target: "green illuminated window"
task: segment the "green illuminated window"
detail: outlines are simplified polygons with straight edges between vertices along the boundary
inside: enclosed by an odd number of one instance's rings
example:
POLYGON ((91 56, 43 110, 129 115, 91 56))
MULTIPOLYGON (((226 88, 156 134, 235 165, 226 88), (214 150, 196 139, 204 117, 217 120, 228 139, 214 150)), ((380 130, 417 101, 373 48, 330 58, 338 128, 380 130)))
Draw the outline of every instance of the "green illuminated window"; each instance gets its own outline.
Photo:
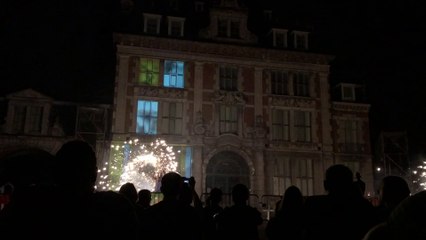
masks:
POLYGON ((145 84, 153 86, 158 86, 159 78, 159 60, 157 59, 151 59, 141 58, 140 60, 139 69, 139 73, 138 82, 142 84, 145 84))

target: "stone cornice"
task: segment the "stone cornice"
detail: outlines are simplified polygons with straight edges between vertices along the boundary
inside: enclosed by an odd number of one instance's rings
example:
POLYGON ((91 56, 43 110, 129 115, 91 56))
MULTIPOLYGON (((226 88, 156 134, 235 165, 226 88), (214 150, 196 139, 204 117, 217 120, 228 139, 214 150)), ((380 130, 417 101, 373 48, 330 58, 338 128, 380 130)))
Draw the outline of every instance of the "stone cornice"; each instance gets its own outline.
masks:
POLYGON ((312 109, 316 107, 316 103, 315 99, 309 98, 305 98, 289 96, 282 96, 274 95, 269 98, 269 105, 272 106, 292 107, 293 108, 310 108, 312 109))
POLYGON ((341 102, 332 102, 332 109, 336 111, 356 112, 363 112, 368 113, 370 108, 370 104, 355 103, 341 102))
POLYGON ((115 41, 118 46, 118 52, 127 52, 132 53, 130 47, 164 50, 172 52, 176 52, 189 54, 198 58, 201 56, 209 57, 216 56, 222 58, 230 58, 245 59, 251 61, 260 61, 269 64, 287 62, 307 64, 322 65, 328 66, 333 57, 329 55, 276 49, 272 49, 249 46, 236 45, 216 43, 166 38, 138 35, 121 34, 117 33, 114 36, 115 41))

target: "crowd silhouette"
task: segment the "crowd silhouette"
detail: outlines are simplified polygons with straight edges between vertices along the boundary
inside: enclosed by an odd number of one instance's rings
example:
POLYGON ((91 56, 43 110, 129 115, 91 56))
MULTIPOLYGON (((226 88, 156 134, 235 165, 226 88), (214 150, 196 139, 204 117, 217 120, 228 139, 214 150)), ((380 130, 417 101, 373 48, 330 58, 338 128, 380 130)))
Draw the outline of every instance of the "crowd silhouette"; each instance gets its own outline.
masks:
POLYGON ((411 195, 408 184, 403 178, 396 176, 387 176, 382 179, 379 189, 379 205, 374 205, 364 196, 365 184, 357 172, 355 182, 352 170, 340 164, 330 166, 325 173, 324 185, 325 195, 304 196, 297 186, 288 187, 276 205, 275 214, 268 220, 264 219, 260 210, 256 207, 249 204, 250 189, 245 184, 236 184, 232 189, 232 206, 222 206, 223 191, 217 187, 212 189, 203 203, 195 190, 196 182, 194 178, 186 178, 175 172, 168 172, 162 177, 160 189, 164 199, 152 205, 151 190, 145 189, 137 190, 132 182, 124 183, 118 191, 95 191, 97 175, 97 161, 95 152, 89 144, 81 140, 72 140, 62 145, 55 156, 41 149, 31 148, 16 149, 1 156, 0 165, 0 185, 4 190, 4 199, 0 214, 0 232, 3 239, 43 239, 82 238, 99 239, 103 238, 138 239, 198 239, 202 240, 229 239, 261 240, 260 226, 265 226, 265 237, 270 240, 282 239, 295 240, 326 239, 372 240, 383 239, 426 239, 425 221, 423 216, 426 212, 426 191, 411 195))

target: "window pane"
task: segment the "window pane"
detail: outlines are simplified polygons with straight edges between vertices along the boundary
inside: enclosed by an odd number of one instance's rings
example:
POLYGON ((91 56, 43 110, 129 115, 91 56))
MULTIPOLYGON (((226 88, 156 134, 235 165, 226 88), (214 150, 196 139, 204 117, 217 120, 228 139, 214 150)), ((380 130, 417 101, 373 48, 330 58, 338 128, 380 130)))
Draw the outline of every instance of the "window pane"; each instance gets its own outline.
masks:
POLYGON ((182 130, 182 118, 183 114, 182 112, 183 108, 182 105, 184 104, 177 102, 164 102, 163 106, 162 123, 163 121, 162 128, 162 132, 166 134, 181 134, 182 130))
POLYGON ((23 133, 25 129, 26 108, 26 106, 15 106, 14 109, 13 128, 14 132, 23 133))
POLYGON ((233 106, 227 106, 224 105, 220 106, 220 117, 219 121, 220 129, 220 133, 237 133, 238 127, 238 116, 237 107, 233 106))
POLYGON ((139 74, 138 83, 145 84, 153 86, 157 86, 158 85, 159 67, 159 60, 155 59, 148 59, 142 58, 140 59, 139 74))
POLYGON ((137 110, 137 122, 136 131, 137 133, 150 134, 156 134, 157 132, 157 128, 158 106, 158 102, 154 101, 150 101, 140 100, 138 101, 137 110))
POLYGON ((163 83, 165 87, 183 88, 184 86, 184 62, 180 61, 172 61, 166 60, 164 64, 164 79, 163 83))
POLYGON ((238 69, 231 67, 220 67, 220 89, 222 90, 233 91, 237 91, 238 81, 237 83, 238 75, 238 69))
POLYGON ((32 133, 41 133, 42 123, 42 119, 43 107, 39 106, 31 106, 29 109, 29 131, 32 133))

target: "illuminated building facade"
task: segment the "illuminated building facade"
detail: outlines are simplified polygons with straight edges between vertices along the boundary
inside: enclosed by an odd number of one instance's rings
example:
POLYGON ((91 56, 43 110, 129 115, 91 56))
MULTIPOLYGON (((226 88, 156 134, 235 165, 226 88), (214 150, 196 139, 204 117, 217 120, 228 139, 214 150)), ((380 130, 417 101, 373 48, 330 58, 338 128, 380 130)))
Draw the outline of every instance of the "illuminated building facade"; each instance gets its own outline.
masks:
MULTIPOLYGON (((112 143, 137 138, 146 143, 158 137, 183 151, 182 175, 195 176, 197 183, 197 191, 203 193, 214 187, 220 187, 227 193, 236 182, 244 183, 250 186, 251 192, 260 196, 267 194, 280 195, 290 185, 298 186, 304 195, 323 194, 324 171, 333 163, 342 163, 361 173, 367 185, 367 192, 372 192, 372 170, 369 134, 368 104, 356 102, 355 91, 352 85, 340 86, 344 96, 333 101, 329 81, 331 56, 311 52, 309 46, 309 31, 288 26, 275 24, 273 11, 264 11, 257 15, 262 18, 253 27, 253 17, 248 7, 238 1, 143 1, 135 18, 140 22, 135 28, 115 34, 117 53, 116 75, 112 122, 112 143)), ((130 4, 129 9, 137 7, 130 4)))

